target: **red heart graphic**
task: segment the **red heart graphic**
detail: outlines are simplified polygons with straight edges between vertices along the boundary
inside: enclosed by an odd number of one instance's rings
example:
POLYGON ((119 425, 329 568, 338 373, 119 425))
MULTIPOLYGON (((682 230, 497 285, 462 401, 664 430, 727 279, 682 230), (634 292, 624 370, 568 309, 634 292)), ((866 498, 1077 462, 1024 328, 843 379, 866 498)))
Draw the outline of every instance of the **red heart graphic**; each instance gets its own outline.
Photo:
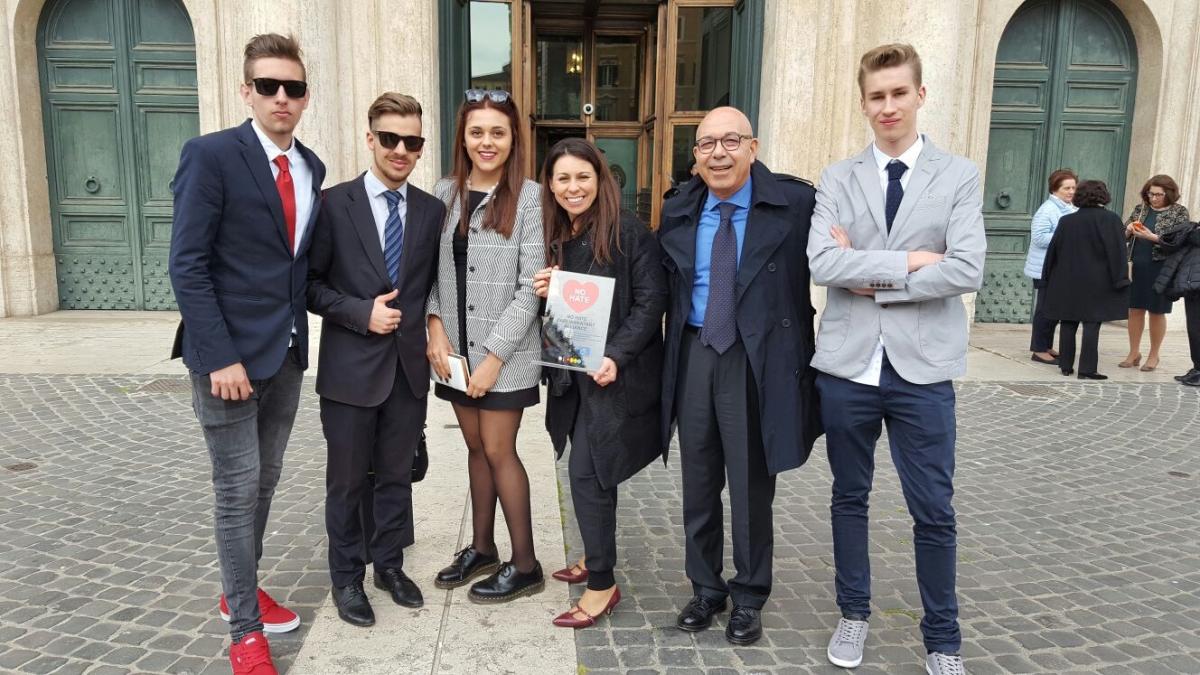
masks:
POLYGON ((577 313, 581 313, 590 307, 597 301, 599 294, 599 288, 595 283, 589 282, 583 283, 573 280, 569 280, 563 285, 562 296, 570 308, 577 313))

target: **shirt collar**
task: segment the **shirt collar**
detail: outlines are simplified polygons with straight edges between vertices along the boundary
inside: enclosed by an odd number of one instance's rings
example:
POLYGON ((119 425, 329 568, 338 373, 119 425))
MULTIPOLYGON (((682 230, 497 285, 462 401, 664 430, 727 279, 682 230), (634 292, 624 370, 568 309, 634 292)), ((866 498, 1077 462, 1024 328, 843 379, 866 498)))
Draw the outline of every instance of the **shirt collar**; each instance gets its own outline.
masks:
POLYGON ((726 202, 731 203, 743 209, 749 209, 752 193, 752 179, 748 176, 744 185, 729 198, 723 200, 717 197, 709 190, 704 209, 705 211, 712 210, 716 208, 719 203, 726 202))
POLYGON ((882 151, 873 141, 872 146, 873 155, 879 171, 884 171, 887 164, 893 159, 897 159, 904 163, 910 170, 914 167, 924 145, 924 138, 923 134, 918 134, 916 141, 898 157, 893 158, 882 151))
POLYGON ((1051 193, 1049 196, 1060 210, 1069 209, 1075 208, 1073 204, 1069 204, 1059 198, 1055 195, 1051 193))
POLYGON ((252 127, 255 133, 263 147, 269 162, 274 162, 275 158, 281 155, 287 155, 290 163, 294 163, 299 157, 294 137, 290 146, 286 151, 280 150, 276 144, 269 138, 261 128, 256 120, 252 118, 251 121, 252 127))
MULTIPOLYGON (((364 180, 364 186, 368 195, 373 198, 381 196, 385 192, 391 189, 382 183, 372 170, 368 169, 365 173, 364 180)), ((407 201, 407 181, 395 190, 399 192, 404 201, 407 201)))

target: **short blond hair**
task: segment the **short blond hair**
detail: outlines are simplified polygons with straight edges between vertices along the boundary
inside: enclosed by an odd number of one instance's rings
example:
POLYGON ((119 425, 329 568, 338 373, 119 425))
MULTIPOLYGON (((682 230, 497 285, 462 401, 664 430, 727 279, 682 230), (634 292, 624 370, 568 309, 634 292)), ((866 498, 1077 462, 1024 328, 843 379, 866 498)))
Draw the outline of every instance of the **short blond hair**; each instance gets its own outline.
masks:
POLYGON ((861 59, 857 79, 861 95, 865 94, 864 89, 864 82, 867 75, 884 69, 906 65, 911 66, 915 83, 918 88, 922 85, 922 68, 920 56, 912 45, 905 43, 893 43, 878 46, 866 52, 861 59))
POLYGON ((369 108, 367 113, 369 127, 373 128, 376 121, 384 115, 391 114, 402 116, 422 117, 422 109, 420 103, 412 96, 396 92, 384 92, 378 96, 369 108))

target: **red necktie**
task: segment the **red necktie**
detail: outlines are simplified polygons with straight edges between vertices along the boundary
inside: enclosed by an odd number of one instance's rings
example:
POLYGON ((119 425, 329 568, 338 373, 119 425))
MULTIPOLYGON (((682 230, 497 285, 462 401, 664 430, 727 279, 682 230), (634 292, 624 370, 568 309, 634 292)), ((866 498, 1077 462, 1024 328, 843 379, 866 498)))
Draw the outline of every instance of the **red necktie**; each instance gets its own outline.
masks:
POLYGON ((296 205, 293 179, 290 173, 288 160, 286 155, 278 155, 274 161, 280 169, 276 180, 276 185, 282 203, 288 237, 289 249, 291 254, 295 249, 296 213, 296 205))

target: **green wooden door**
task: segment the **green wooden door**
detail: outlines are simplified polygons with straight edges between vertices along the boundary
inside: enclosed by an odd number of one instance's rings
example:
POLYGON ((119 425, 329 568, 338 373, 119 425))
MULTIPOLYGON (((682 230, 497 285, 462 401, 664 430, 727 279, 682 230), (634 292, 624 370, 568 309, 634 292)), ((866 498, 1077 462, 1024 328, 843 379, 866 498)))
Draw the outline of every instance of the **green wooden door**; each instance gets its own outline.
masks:
POLYGON ((50 201, 60 302, 62 309, 174 309, 174 300, 167 273, 172 211, 171 184, 182 143, 198 133, 195 52, 191 23, 180 0, 57 0, 48 2, 42 13, 37 40, 42 91, 50 201))
POLYGON ((1113 208, 1120 209, 1123 201, 1136 80, 1136 46, 1129 26, 1115 6, 1105 0, 1032 0, 1021 6, 1005 29, 997 53, 983 209, 988 231, 988 252, 984 284, 976 303, 976 320, 983 322, 1027 323, 1032 311, 1032 286, 1023 269, 1032 215, 1047 196, 1047 178, 1055 168, 1072 168, 1084 179, 1103 179, 1113 196, 1113 208))

